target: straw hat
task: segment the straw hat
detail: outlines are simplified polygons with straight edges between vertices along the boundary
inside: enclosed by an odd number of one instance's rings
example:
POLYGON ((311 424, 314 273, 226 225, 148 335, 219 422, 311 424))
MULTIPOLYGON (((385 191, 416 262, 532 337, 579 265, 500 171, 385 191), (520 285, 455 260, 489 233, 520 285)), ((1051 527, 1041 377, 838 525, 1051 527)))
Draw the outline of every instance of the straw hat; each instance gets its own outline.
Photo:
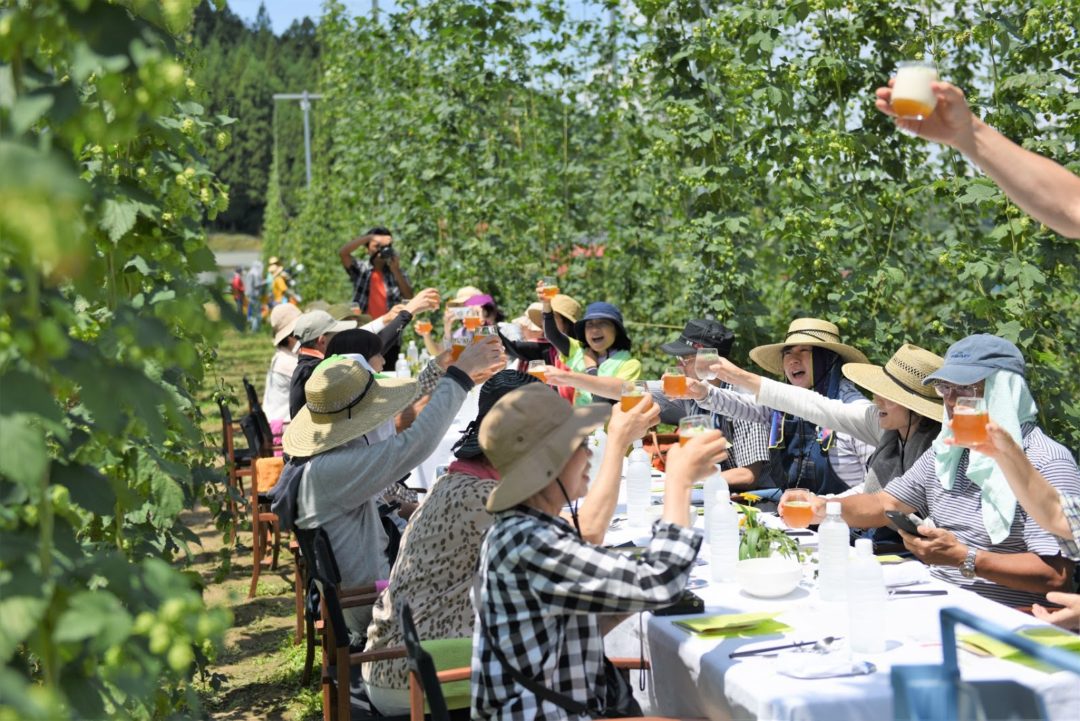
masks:
POLYGON ((525 313, 513 321, 520 324, 530 330, 536 332, 543 332, 542 305, 540 302, 535 302, 529 305, 525 313))
POLYGON ((940 421, 943 416, 943 404, 933 387, 922 384, 925 378, 942 367, 944 360, 939 356, 917 346, 904 343, 883 367, 864 363, 847 363, 842 368, 843 374, 854 383, 874 393, 934 421, 940 421))
POLYGON ((856 349, 842 342, 838 327, 830 322, 813 318, 801 318, 791 321, 784 342, 758 346, 750 351, 749 356, 758 365, 769 372, 778 375, 783 375, 782 352, 785 347, 797 345, 805 345, 824 348, 836 352, 845 362, 864 363, 869 362, 865 355, 856 349))
MULTIPOLYGON (((561 315, 568 319, 571 323, 575 323, 581 316, 582 311, 581 304, 570 296, 563 294, 557 294, 551 300, 552 311, 561 315)), ((541 329, 543 328, 542 309, 542 304, 538 303, 534 303, 528 307, 527 314, 530 320, 541 329)))
POLYGON ((459 307, 464 305, 466 301, 475 296, 483 295, 483 292, 477 288, 470 286, 464 286, 458 290, 453 298, 447 301, 447 307, 459 307))
POLYGON ((274 345, 276 346, 281 343, 284 339, 292 335, 297 321, 301 314, 300 308, 290 303, 283 303, 275 306, 272 310, 269 318, 274 338, 274 345))
POLYGON ((292 420, 282 439, 283 450, 291 456, 307 457, 328 451, 357 438, 377 428, 406 407, 414 400, 417 390, 417 382, 411 379, 385 378, 377 379, 359 364, 346 358, 335 357, 326 360, 317 367, 305 385, 306 404, 292 420))
POLYGON ((606 404, 592 404, 585 406, 571 406, 558 394, 544 384, 536 382, 512 391, 499 400, 487 414, 480 426, 479 443, 486 457, 500 474, 500 481, 489 496, 486 506, 491 513, 506 510, 523 502, 555 481, 565 464, 580 445, 609 416, 610 406, 606 404))

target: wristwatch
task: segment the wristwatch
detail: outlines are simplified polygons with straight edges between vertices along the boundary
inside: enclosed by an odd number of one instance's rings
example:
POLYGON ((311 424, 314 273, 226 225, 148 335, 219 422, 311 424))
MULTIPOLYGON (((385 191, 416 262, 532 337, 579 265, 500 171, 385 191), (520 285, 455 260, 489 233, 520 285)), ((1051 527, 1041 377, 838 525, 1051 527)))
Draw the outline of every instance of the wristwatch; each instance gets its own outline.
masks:
POLYGON ((970 547, 963 562, 960 564, 959 569, 962 577, 966 579, 974 579, 976 576, 976 571, 975 564, 978 550, 970 547))

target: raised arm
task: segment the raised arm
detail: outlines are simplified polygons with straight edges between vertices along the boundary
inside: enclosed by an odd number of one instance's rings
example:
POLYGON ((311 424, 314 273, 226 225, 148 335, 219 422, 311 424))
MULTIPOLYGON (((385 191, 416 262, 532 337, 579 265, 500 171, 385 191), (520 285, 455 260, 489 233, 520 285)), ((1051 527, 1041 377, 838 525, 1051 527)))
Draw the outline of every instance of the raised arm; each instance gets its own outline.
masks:
POLYGON ((344 268, 348 270, 352 267, 353 261, 353 253, 362 245, 367 245, 370 241, 371 235, 365 235, 351 239, 341 246, 338 251, 341 262, 344 268))
POLYGON ((516 341, 508 338, 503 334, 501 330, 497 331, 504 348, 509 356, 522 361, 541 360, 547 361, 546 352, 550 346, 548 344, 532 341, 516 341))
POLYGON ((751 398, 731 390, 721 389, 696 379, 688 378, 687 383, 689 395, 703 409, 716 412, 729 418, 765 424, 770 422, 772 409, 755 401, 751 398))
MULTIPOLYGON (((982 170, 1002 189, 1009 198, 1030 215, 1062 235, 1071 238, 1080 238, 1080 178, 1054 161, 1020 147, 972 113, 961 90, 948 82, 934 82, 931 86, 937 98, 937 106, 933 114, 924 121, 896 118, 897 126, 929 140, 945 144, 957 149, 982 170)), ((876 106, 883 113, 896 117, 891 105, 892 83, 891 79, 888 87, 878 88, 876 106)))
POLYGON ((571 348, 570 343, 570 339, 559 330, 556 322, 554 313, 550 309, 550 304, 543 312, 544 331, 545 337, 556 349, 562 356, 569 356, 571 348))

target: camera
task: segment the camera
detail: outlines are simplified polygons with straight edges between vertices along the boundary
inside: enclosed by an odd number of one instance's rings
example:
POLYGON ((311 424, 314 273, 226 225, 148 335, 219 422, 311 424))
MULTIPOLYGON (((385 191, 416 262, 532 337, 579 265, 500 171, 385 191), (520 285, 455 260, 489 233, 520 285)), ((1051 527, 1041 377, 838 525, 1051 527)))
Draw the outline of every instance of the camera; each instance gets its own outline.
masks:
POLYGON ((382 258, 388 260, 395 256, 395 251, 391 245, 387 245, 382 247, 378 250, 377 255, 382 258))

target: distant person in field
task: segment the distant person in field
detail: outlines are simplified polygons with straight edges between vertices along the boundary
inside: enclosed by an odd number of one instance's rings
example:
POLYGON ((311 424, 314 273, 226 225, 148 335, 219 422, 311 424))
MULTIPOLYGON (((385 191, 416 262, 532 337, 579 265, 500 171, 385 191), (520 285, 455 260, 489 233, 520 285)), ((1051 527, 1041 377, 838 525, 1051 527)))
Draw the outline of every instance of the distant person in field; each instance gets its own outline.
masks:
MULTIPOLYGON (((394 307, 413 297, 413 292, 409 278, 401 267, 400 258, 394 245, 391 233, 386 227, 376 226, 366 233, 347 242, 338 249, 339 257, 354 287, 353 302, 358 305, 361 312, 377 319, 383 317, 394 307), (361 247, 368 257, 363 260, 352 255, 361 247)), ((384 352, 388 366, 394 368, 400 345, 396 343, 385 347, 384 352)))
POLYGON ((243 276, 241 267, 236 267, 230 282, 230 286, 231 292, 237 307, 237 311, 240 315, 244 315, 245 288, 243 276))
POLYGON ((932 114, 924 120, 898 118, 891 105, 893 78, 887 86, 876 90, 876 107, 882 112, 895 118, 897 126, 929 140, 945 144, 957 150, 983 170, 1014 202, 1033 217, 1065 237, 1080 239, 1080 178, 1054 161, 1022 148, 974 115, 967 104, 963 91, 948 82, 932 82, 931 87, 937 99, 937 105, 932 114))
POLYGON ((256 259, 249 268, 244 278, 245 292, 247 296, 247 318, 251 331, 257 331, 260 325, 262 312, 262 300, 265 278, 262 264, 260 260, 256 259))

